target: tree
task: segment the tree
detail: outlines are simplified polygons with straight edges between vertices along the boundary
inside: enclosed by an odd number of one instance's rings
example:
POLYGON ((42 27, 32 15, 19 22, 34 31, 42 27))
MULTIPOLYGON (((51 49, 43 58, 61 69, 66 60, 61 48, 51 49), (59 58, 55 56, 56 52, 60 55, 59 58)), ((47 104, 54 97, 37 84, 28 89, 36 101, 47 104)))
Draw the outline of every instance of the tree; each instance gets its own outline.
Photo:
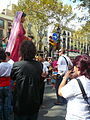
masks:
POLYGON ((41 35, 41 31, 44 31, 47 27, 49 25, 53 23, 54 24, 58 23, 60 25, 63 27, 63 25, 64 25, 68 26, 67 25, 70 21, 71 20, 76 16, 74 15, 73 15, 72 11, 72 7, 69 5, 63 5, 63 3, 62 2, 58 2, 58 0, 19 0, 18 5, 15 5, 14 8, 14 14, 17 11, 22 11, 26 13, 27 15, 27 21, 26 19, 27 23, 26 22, 27 26, 26 24, 27 27, 28 23, 30 23, 34 25, 37 33, 38 33, 39 38, 41 38, 38 40, 41 40, 42 36, 39 35, 41 35))
POLYGON ((78 42, 79 44, 79 50, 80 48, 82 52, 84 49, 84 47, 82 45, 87 46, 87 52, 89 52, 90 50, 90 21, 87 21, 85 25, 82 26, 82 29, 80 29, 74 32, 73 34, 73 38, 72 38, 75 45, 75 42, 78 42), (81 47, 80 45, 81 44, 81 47))
POLYGON ((86 42, 85 41, 86 36, 88 39, 88 44, 90 41, 89 37, 90 39, 90 21, 87 21, 85 25, 82 26, 82 29, 80 29, 74 32, 76 33, 73 33, 77 36, 78 36, 77 41, 78 40, 80 40, 78 38, 82 38, 84 39, 80 39, 81 43, 82 42, 86 42))
POLYGON ((67 5, 63 5, 63 3, 62 2, 58 2, 58 0, 19 0, 18 5, 17 7, 15 4, 14 11, 15 12, 21 10, 25 12, 26 13, 27 13, 29 21, 33 23, 34 24, 36 24, 36 21, 38 25, 39 23, 44 25, 47 26, 52 23, 50 20, 50 19, 54 19, 59 22, 61 22, 61 19, 64 18, 69 22, 69 21, 71 18, 66 19, 68 18, 66 17, 70 17, 70 16, 72 13, 72 7, 67 5))

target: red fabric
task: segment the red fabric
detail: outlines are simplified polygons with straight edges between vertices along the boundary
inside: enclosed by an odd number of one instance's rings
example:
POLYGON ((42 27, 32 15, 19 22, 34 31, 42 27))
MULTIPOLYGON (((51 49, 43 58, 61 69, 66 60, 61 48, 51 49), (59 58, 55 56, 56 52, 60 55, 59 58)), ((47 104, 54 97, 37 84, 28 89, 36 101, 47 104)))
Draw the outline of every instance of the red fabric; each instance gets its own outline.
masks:
POLYGON ((0 87, 3 87, 10 86, 10 77, 0 77, 0 87))
POLYGON ((16 40, 13 50, 11 54, 11 59, 15 61, 14 62, 18 61, 20 56, 19 53, 19 49, 22 42, 22 41, 26 39, 26 36, 24 36, 26 32, 25 31, 23 27, 22 22, 19 27, 18 35, 16 39, 16 40))
POLYGON ((11 54, 15 45, 16 39, 17 38, 20 25, 21 19, 23 12, 22 11, 18 11, 17 10, 16 15, 14 19, 10 33, 9 39, 8 42, 6 49, 6 52, 10 52, 10 54, 11 54))

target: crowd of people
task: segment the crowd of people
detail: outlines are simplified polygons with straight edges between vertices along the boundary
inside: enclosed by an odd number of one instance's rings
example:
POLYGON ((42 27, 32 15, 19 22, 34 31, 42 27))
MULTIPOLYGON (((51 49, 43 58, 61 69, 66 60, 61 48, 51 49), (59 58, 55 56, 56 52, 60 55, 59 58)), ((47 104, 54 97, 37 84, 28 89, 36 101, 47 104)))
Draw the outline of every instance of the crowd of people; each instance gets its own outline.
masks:
POLYGON ((25 18, 26 14, 22 12, 17 12, 15 17, 11 31, 11 33, 6 48, 0 48, 0 120, 12 120, 12 114, 14 119, 15 120, 37 120, 38 116, 39 110, 43 102, 43 98, 45 86, 45 81, 53 87, 51 88, 56 90, 56 95, 57 99, 54 105, 62 105, 67 104, 67 109, 66 120, 90 120, 90 56, 83 54, 79 56, 76 57, 75 60, 71 61, 71 59, 65 54, 65 50, 66 49, 62 48, 58 51, 58 57, 48 57, 36 56, 36 49, 35 45, 33 41, 33 37, 29 37, 25 36, 25 31, 23 25, 24 20, 25 22, 25 18))

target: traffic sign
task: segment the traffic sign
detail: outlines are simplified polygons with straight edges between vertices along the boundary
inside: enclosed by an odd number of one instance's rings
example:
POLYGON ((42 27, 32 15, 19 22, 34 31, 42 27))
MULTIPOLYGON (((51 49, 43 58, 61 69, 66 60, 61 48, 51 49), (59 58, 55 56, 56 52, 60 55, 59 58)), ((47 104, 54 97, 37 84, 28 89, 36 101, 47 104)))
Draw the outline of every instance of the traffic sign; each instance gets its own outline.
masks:
POLYGON ((53 33, 52 38, 55 42, 56 41, 58 40, 58 36, 57 33, 53 33))

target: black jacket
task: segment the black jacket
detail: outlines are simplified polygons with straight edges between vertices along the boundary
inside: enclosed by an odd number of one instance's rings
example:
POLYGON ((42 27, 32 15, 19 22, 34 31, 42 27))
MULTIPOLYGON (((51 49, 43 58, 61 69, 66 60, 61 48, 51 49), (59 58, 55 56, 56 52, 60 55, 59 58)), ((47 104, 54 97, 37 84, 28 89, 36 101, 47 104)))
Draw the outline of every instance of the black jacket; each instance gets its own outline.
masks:
POLYGON ((11 73, 11 79, 16 81, 16 86, 14 92, 14 111, 16 114, 25 115, 31 115, 39 111, 40 105, 40 91, 41 83, 43 82, 41 78, 42 70, 42 64, 38 62, 33 60, 34 61, 22 61, 14 63, 11 73))

